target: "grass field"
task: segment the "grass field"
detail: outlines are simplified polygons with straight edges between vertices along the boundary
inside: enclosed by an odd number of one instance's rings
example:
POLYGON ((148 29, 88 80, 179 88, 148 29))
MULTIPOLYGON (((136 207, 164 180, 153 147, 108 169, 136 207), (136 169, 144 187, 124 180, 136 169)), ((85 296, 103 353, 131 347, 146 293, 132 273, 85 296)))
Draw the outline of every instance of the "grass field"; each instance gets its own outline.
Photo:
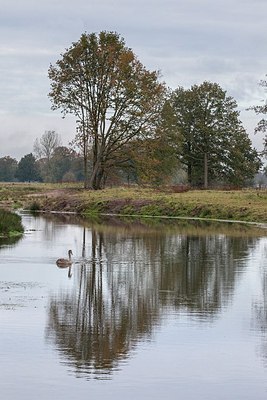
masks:
POLYGON ((192 190, 175 193, 167 188, 163 190, 139 187, 124 187, 110 188, 98 191, 84 190, 81 185, 75 184, 41 184, 37 183, 27 184, 9 184, 1 183, 0 188, 0 203, 3 207, 22 208, 51 211, 77 212, 90 215, 104 213, 108 213, 124 215, 183 217, 192 217, 212 219, 223 219, 267 223, 267 190, 260 190, 252 189, 223 191, 219 190, 192 190))

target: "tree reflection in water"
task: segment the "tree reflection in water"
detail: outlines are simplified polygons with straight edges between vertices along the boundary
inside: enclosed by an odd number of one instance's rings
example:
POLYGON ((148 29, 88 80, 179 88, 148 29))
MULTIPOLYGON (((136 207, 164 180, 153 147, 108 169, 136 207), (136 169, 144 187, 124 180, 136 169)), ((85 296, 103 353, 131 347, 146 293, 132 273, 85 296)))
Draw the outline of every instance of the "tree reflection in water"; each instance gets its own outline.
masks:
MULTIPOLYGON (((75 291, 70 294, 62 294, 61 298, 51 299, 49 310, 48 336, 55 338, 57 345, 73 362, 77 372, 90 373, 97 371, 108 374, 117 364, 120 359, 124 359, 140 337, 151 334, 152 328, 152 321, 157 318, 158 307, 155 303, 156 297, 151 290, 153 286, 152 282, 148 286, 143 280, 143 273, 139 268, 135 268, 132 262, 125 266, 124 262, 111 264, 106 255, 103 234, 92 230, 91 237, 92 242, 90 263, 82 263, 78 269, 75 265, 76 273, 75 291)), ((84 231, 83 255, 85 259, 85 229, 84 231)))
POLYGON ((56 343, 58 349, 77 374, 87 375, 108 375, 117 368, 120 361, 128 357, 136 344, 141 340, 148 340, 153 333, 153 326, 160 324, 162 318, 170 310, 178 312, 185 312, 204 321, 211 321, 229 301, 233 293, 238 273, 250 247, 258 240, 252 236, 243 237, 231 235, 206 233, 202 234, 197 230, 188 234, 183 230, 153 229, 135 229, 130 225, 117 227, 93 226, 89 229, 84 228, 81 265, 76 265, 73 273, 75 281, 74 290, 70 293, 62 293, 50 299, 47 337, 56 343), (86 251, 90 252, 89 263, 86 251))
POLYGON ((261 270, 260 283, 260 287, 258 291, 257 296, 252 306, 253 311, 252 318, 252 329, 257 331, 261 333, 262 338, 262 342, 260 351, 260 355, 263 357, 266 367, 267 365, 267 260, 267 245, 262 249, 261 256, 261 270))

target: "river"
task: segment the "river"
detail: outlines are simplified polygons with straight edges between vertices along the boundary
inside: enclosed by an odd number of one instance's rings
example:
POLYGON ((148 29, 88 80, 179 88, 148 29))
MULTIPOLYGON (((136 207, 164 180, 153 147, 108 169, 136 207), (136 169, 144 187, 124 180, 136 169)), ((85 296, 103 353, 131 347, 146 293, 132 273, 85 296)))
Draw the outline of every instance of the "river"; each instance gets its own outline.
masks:
POLYGON ((0 242, 0 387, 1 399, 10 400, 84 399, 135 400, 159 399, 208 400, 267 399, 267 231, 259 227, 232 223, 212 223, 196 221, 108 219, 100 221, 91 221, 70 215, 52 215, 34 216, 23 212, 22 217, 25 233, 22 238, 12 243, 0 242), (69 249, 73 251, 73 262, 70 268, 58 268, 55 261, 60 257, 66 257, 69 249))

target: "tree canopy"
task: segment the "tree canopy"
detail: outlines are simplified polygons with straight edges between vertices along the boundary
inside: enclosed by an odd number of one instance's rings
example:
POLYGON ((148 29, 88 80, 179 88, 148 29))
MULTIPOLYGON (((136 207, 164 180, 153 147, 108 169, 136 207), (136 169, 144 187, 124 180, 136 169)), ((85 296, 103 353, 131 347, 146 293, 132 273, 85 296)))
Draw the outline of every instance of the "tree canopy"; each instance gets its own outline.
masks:
POLYGON ((194 85, 188 90, 181 87, 174 91, 169 102, 173 108, 180 137, 180 148, 178 152, 181 162, 186 166, 189 183, 195 185, 200 185, 207 188, 210 181, 221 183, 232 183, 242 185, 248 179, 252 178, 259 168, 260 162, 256 150, 252 148, 251 142, 239 119, 239 114, 236 101, 225 92, 217 83, 204 82, 200 85, 194 85))
MULTIPOLYGON (((265 99, 264 99, 262 104, 249 108, 255 111, 255 113, 262 116, 255 129, 255 133, 256 133, 260 132, 265 134, 264 141, 264 149, 263 153, 266 157, 267 153, 267 120, 265 116, 267 113, 267 100, 265 99)), ((266 92, 267 86, 267 80, 261 80, 259 84, 262 88, 263 87, 265 92, 266 92)))
POLYGON ((57 147, 61 146, 61 139, 58 133, 57 134, 54 130, 50 130, 44 132, 40 139, 37 138, 34 143, 34 152, 38 158, 42 158, 43 157, 49 160, 50 160, 54 152, 57 147))
POLYGON ((9 157, 11 156, 6 156, 1 158, 0 159, 0 181, 11 182, 15 180, 15 175, 17 168, 18 163, 16 159, 9 157))
POLYGON ((159 82, 159 75, 157 71, 148 71, 137 58, 131 49, 126 47, 124 39, 115 32, 102 31, 98 34, 94 33, 89 34, 85 33, 68 49, 54 65, 50 65, 49 72, 49 77, 51 81, 51 90, 49 94, 53 109, 61 109, 64 116, 68 113, 75 114, 77 121, 77 129, 76 142, 83 152, 85 175, 85 186, 98 190, 101 186, 104 178, 110 168, 120 162, 121 149, 132 140, 142 135, 150 134, 157 122, 157 117, 162 107, 166 90, 165 85, 159 82), (88 162, 91 154, 92 170, 88 177, 88 162))
POLYGON ((16 172, 16 176, 19 181, 36 181, 41 180, 40 176, 40 172, 35 158, 32 153, 30 153, 21 158, 21 159, 18 164, 18 167, 16 172))
POLYGON ((52 164, 52 158, 56 149, 61 146, 61 139, 60 135, 53 130, 49 130, 44 132, 40 139, 37 138, 34 143, 33 149, 36 157, 39 161, 42 178, 45 182, 50 182, 54 180, 54 174, 52 164))

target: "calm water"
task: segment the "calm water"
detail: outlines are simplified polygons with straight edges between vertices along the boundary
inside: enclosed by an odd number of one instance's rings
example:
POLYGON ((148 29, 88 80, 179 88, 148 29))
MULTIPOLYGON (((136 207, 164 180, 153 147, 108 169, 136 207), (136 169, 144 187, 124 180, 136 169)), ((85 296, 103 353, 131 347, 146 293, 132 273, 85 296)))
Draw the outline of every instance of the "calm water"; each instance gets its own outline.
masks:
POLYGON ((24 237, 15 244, 0 243, 0 399, 10 400, 85 399, 185 399, 211 400, 267 399, 267 231, 244 225, 165 221, 164 223, 114 220, 92 223, 69 216, 34 217, 24 213, 23 221, 26 231, 24 237), (69 248, 74 254, 72 268, 58 268, 55 263, 57 257, 66 256, 69 248))

